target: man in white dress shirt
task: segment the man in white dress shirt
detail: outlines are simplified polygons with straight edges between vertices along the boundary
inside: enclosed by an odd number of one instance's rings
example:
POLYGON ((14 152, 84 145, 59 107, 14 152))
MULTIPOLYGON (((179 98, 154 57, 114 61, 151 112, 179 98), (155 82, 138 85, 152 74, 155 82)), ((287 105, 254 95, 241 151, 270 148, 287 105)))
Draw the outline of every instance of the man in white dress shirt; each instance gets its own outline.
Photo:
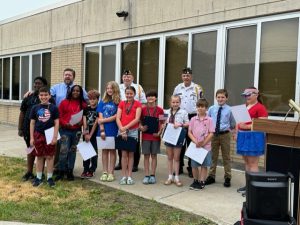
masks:
MULTIPOLYGON (((182 74, 181 77, 183 82, 177 85, 174 90, 173 95, 178 95, 181 99, 181 103, 180 107, 188 112, 189 120, 193 117, 197 115, 196 103, 198 99, 202 98, 203 96, 203 90, 201 86, 192 82, 192 69, 188 67, 187 67, 182 70, 182 74)), ((187 134, 186 139, 186 144, 182 147, 181 151, 180 160, 180 164, 179 173, 183 173, 184 159, 185 150, 191 141, 187 134)), ((187 169, 190 177, 194 177, 192 175, 192 171, 190 163, 190 158, 189 160, 187 169)))

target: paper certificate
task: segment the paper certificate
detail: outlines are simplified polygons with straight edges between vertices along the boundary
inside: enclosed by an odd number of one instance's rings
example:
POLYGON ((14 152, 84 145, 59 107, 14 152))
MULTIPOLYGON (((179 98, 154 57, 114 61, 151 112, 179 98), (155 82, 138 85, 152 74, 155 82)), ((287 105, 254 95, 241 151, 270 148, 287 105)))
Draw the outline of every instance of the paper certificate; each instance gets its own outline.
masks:
POLYGON ((207 150, 201 147, 199 148, 197 148, 195 143, 193 142, 191 142, 189 146, 188 147, 188 148, 185 153, 186 156, 192 159, 200 164, 202 164, 208 152, 207 150))
POLYGON ((175 145, 179 142, 178 141, 182 128, 183 127, 179 127, 175 129, 173 124, 168 123, 165 130, 164 134, 162 138, 162 140, 170 144, 175 145))
MULTIPOLYGON (((45 134, 47 145, 49 145, 52 141, 54 134, 54 127, 52 127, 50 128, 46 130, 45 129, 45 134)), ((61 138, 59 132, 58 133, 57 140, 59 140, 61 138)))
POLYGON ((71 116, 70 122, 69 120, 70 125, 72 125, 72 126, 78 123, 82 120, 83 112, 83 110, 81 110, 81 111, 71 116))
POLYGON ((241 105, 232 106, 231 109, 233 116, 237 124, 239 123, 246 122, 251 122, 251 118, 249 114, 248 110, 245 104, 241 105))
POLYGON ((77 147, 83 159, 83 160, 87 160, 97 155, 91 143, 92 142, 82 142, 78 144, 77 147))
POLYGON ((104 141, 101 137, 96 137, 97 143, 98 150, 99 149, 115 149, 115 137, 106 137, 104 141))

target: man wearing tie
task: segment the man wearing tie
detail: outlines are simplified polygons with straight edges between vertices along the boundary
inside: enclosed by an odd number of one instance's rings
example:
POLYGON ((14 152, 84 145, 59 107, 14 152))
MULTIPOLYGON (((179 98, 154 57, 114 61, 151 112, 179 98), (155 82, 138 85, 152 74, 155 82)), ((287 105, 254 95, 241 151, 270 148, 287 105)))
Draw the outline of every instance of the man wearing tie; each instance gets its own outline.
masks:
POLYGON ((216 93, 217 104, 210 107, 208 111, 208 116, 212 117, 213 121, 215 125, 215 131, 214 135, 212 139, 212 164, 210 168, 209 175, 206 180, 205 184, 208 185, 216 182, 215 181, 216 169, 218 160, 219 152, 219 148, 221 147, 222 156, 223 160, 224 168, 224 187, 231 187, 231 164, 230 147, 231 135, 230 130, 233 130, 235 127, 235 121, 232 114, 230 107, 226 103, 228 99, 228 94, 227 90, 223 89, 219 89, 216 93))

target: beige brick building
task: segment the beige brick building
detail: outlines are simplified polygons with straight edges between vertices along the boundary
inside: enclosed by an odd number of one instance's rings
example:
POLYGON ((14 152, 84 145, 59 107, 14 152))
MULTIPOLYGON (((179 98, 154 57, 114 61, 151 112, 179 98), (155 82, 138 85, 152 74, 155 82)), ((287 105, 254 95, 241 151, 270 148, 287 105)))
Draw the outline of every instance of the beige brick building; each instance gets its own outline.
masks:
MULTIPOLYGON (((59 4, 0 22, 0 123, 17 124, 20 104, 23 94, 32 87, 32 80, 37 76, 45 76, 52 85, 62 81, 62 70, 69 66, 76 70, 76 82, 83 85, 86 89, 96 88, 103 92, 105 83, 110 80, 120 81, 120 74, 123 69, 129 68, 134 72, 137 82, 142 84, 145 89, 155 88, 159 94, 158 103, 166 108, 168 100, 176 84, 180 82, 181 69, 186 65, 193 67, 194 81, 204 87, 206 98, 213 104, 215 90, 225 87, 229 90, 231 105, 244 103, 239 93, 246 87, 253 85, 259 88, 264 102, 272 119, 282 119, 289 108, 287 103, 288 99, 293 99, 299 104, 299 42, 300 0, 292 0, 150 0, 68 0, 59 4), (115 12, 128 12, 128 17, 118 17, 115 12)), ((298 120, 298 115, 292 112, 288 116, 288 120, 298 120)), ((236 155, 233 159, 239 159, 236 155)))

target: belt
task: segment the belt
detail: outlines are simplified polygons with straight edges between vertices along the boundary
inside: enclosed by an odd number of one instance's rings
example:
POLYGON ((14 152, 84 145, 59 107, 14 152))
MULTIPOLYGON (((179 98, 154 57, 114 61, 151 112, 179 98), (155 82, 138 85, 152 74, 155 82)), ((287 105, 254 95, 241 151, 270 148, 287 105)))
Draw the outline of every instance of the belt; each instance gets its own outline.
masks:
POLYGON ((219 131, 219 133, 214 135, 218 136, 216 135, 221 135, 231 132, 228 130, 224 131, 219 131))

